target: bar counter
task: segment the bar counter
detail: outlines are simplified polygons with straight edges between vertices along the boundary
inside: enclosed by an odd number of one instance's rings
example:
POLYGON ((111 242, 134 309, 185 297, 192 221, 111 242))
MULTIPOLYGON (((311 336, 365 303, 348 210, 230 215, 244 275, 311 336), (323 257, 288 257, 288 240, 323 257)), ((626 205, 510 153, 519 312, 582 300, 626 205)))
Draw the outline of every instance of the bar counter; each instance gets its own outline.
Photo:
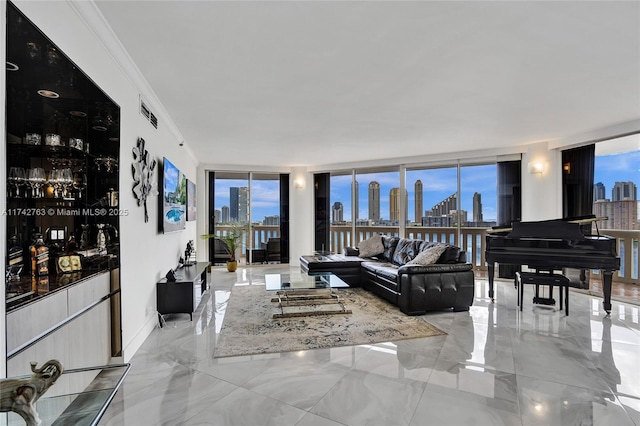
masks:
POLYGON ((19 280, 6 281, 6 312, 8 313, 14 310, 34 302, 48 295, 52 294, 70 286, 93 277, 110 269, 84 269, 80 271, 70 273, 54 274, 43 277, 33 278, 29 275, 22 276, 19 280))

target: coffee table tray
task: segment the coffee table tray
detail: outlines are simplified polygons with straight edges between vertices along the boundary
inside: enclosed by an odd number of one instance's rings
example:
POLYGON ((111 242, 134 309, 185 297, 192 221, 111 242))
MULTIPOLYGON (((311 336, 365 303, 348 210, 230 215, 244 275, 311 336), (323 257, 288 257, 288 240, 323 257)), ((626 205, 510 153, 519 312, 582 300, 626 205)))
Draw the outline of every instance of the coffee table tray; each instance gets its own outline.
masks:
POLYGON ((265 275, 266 287, 268 291, 275 291, 275 296, 270 301, 278 303, 279 312, 273 315, 274 319, 312 316, 344 314, 352 314, 351 310, 346 307, 344 299, 336 289, 349 287, 340 278, 330 273, 309 275, 302 275, 293 279, 289 275, 271 274, 265 275), (322 305, 334 308, 324 309, 318 307, 322 305), (285 310, 285 308, 294 308, 285 310))

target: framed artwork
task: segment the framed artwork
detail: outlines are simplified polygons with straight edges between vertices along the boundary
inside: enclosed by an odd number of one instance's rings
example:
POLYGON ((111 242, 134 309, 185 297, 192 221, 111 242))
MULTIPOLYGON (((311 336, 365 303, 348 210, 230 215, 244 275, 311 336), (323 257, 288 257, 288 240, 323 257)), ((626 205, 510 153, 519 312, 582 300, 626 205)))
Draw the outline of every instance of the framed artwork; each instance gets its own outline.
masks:
POLYGON ((192 181, 187 179, 187 221, 192 221, 196 220, 196 184, 192 181))
POLYGON ((160 212, 162 213, 161 222, 162 232, 166 233, 185 229, 186 217, 186 176, 171 162, 167 158, 163 158, 163 170, 162 183, 163 187, 162 196, 162 204, 160 212))

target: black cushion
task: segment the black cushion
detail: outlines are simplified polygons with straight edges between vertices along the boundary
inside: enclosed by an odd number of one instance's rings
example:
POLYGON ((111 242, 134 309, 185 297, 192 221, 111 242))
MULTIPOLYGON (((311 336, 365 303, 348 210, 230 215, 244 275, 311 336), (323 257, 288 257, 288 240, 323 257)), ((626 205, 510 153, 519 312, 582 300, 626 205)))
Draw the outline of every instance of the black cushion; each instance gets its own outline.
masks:
POLYGON ((401 238, 398 242, 396 249, 394 253, 392 261, 398 265, 403 265, 405 264, 417 256, 417 255, 421 250, 424 241, 420 240, 401 238))
POLYGON ((447 247, 443 254, 440 257, 436 263, 443 264, 447 264, 456 263, 459 261, 460 249, 458 246, 447 245, 447 247))
POLYGON ((399 239, 398 237, 394 237, 383 235, 382 239, 384 250, 380 257, 388 261, 392 261, 395 250, 398 243, 399 239))

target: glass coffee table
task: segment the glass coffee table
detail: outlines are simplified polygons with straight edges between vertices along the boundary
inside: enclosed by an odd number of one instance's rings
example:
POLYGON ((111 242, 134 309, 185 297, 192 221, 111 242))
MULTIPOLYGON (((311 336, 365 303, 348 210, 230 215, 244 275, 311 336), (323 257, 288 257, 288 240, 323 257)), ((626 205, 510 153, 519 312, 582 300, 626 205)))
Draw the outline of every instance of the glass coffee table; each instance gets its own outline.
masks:
POLYGON ((331 272, 324 272, 310 275, 302 274, 265 274, 266 291, 276 292, 271 301, 278 303, 279 313, 273 315, 273 319, 323 315, 352 314, 351 310, 347 309, 344 299, 340 294, 339 289, 349 288, 349 285, 331 272))

